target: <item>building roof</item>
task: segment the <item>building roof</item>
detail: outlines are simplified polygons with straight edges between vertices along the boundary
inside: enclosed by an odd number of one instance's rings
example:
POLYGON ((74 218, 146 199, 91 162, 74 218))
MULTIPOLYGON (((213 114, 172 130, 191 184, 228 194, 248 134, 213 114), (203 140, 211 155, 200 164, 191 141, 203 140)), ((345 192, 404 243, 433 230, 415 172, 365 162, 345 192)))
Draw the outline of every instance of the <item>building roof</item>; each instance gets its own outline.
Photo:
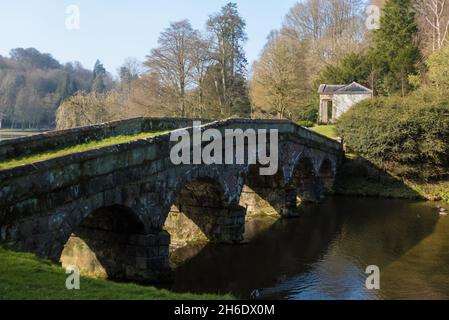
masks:
POLYGON ((322 94, 350 94, 371 93, 372 95, 372 90, 363 86, 356 82, 352 82, 351 84, 341 85, 330 85, 324 84, 320 85, 319 89, 319 93, 322 94))

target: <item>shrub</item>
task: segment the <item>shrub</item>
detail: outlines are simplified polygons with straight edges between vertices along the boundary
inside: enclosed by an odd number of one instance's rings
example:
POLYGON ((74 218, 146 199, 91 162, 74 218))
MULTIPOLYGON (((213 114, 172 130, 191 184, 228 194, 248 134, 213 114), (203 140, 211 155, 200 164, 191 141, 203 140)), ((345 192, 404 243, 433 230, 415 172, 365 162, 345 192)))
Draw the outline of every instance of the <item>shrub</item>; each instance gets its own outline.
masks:
POLYGON ((425 88, 417 91, 411 95, 404 98, 399 97, 377 98, 364 101, 355 106, 337 122, 337 132, 344 140, 348 148, 352 151, 382 167, 398 175, 411 179, 435 179, 443 177, 449 173, 449 99, 445 94, 434 89, 425 88))
POLYGON ((303 127, 310 128, 314 126, 316 124, 313 121, 303 120, 297 122, 298 125, 303 127))

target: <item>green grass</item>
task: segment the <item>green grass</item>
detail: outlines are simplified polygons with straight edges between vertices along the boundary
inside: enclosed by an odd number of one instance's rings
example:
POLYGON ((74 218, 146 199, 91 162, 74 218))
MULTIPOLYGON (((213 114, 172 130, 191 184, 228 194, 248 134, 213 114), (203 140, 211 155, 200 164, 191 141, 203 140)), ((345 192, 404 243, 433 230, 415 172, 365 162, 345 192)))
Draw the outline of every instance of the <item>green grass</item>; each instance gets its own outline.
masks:
POLYGON ((96 300, 206 300, 233 299, 228 295, 224 296, 208 295, 180 294, 174 293, 164 290, 132 284, 117 283, 105 280, 99 280, 81 277, 80 282, 80 290, 70 290, 66 289, 65 284, 67 276, 62 268, 49 261, 41 260, 30 254, 13 252, 0 247, 0 300, 96 300))
POLYGON ((323 135, 330 138, 334 138, 337 137, 336 128, 334 125, 320 125, 322 126, 317 126, 310 128, 310 130, 323 135))
POLYGON ((20 166, 47 160, 76 153, 83 152, 100 148, 129 142, 141 139, 145 139, 166 133, 169 131, 160 131, 162 132, 142 133, 131 135, 124 135, 116 136, 100 140, 68 147, 63 149, 51 151, 14 159, 9 159, 3 162, 0 162, 0 170, 4 170, 9 169, 20 166))

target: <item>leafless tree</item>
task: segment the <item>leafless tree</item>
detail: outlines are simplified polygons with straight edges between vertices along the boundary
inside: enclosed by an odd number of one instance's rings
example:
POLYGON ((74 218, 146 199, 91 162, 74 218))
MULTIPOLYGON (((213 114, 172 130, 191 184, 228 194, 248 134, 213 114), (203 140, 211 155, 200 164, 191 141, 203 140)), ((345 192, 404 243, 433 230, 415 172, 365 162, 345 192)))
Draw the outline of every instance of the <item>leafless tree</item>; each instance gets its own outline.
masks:
POLYGON ((188 87, 193 82, 193 74, 194 64, 192 60, 192 47, 199 37, 198 31, 194 30, 188 20, 184 20, 179 22, 171 23, 169 28, 162 32, 159 38, 159 47, 152 50, 145 64, 151 72, 159 74, 161 80, 165 86, 171 88, 175 94, 179 109, 179 114, 184 117, 187 112, 186 108, 187 104, 186 96, 188 87))
POLYGON ((426 30, 430 34, 432 46, 432 51, 442 48, 448 40, 449 24, 449 1, 445 0, 417 0, 417 7, 422 19, 425 21, 426 30))

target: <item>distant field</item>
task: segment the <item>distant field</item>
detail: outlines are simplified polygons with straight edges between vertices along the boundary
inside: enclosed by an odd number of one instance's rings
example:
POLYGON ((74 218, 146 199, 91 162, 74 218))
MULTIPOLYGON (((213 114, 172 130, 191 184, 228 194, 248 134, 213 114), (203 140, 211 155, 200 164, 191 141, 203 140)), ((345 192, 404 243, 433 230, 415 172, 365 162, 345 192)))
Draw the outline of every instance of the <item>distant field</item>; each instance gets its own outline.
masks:
POLYGON ((316 126, 309 129, 311 130, 318 133, 330 138, 335 138, 337 137, 336 128, 334 125, 324 125, 320 126, 316 126))
POLYGON ((43 132, 45 131, 31 130, 26 130, 8 129, 0 129, 0 141, 18 138, 35 135, 43 132))

